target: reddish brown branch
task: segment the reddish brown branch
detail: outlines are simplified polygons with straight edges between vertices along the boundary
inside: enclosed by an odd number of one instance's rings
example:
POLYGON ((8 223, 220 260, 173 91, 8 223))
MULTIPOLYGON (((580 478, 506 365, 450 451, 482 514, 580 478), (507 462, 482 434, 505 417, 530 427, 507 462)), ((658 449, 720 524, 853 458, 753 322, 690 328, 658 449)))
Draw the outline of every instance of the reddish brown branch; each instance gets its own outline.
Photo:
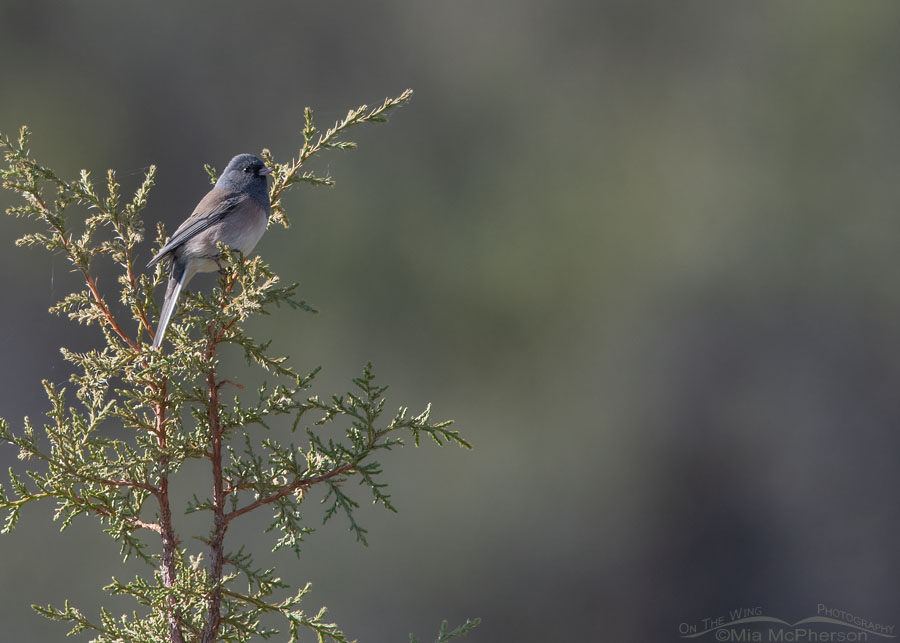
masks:
MULTIPOLYGON (((105 508, 91 503, 79 495, 73 493, 71 499, 81 505, 86 509, 98 515, 109 518, 121 519, 120 515, 116 514, 105 508)), ((136 518, 125 518, 126 521, 138 528, 148 529, 157 533, 161 533, 162 529, 160 524, 147 522, 136 518)))
MULTIPOLYGON (((86 266, 79 266, 88 287, 96 304, 115 333, 133 350, 137 350, 137 345, 122 328, 109 309, 99 292, 96 281, 89 272, 86 266)), ((70 259, 75 259, 69 248, 69 240, 58 225, 52 224, 50 217, 46 216, 50 226, 56 231, 70 259)), ((28 192, 37 203, 41 209, 48 213, 50 209, 39 193, 34 191, 28 192)))
POLYGON ((161 533, 162 529, 159 523, 152 523, 144 521, 137 519, 130 519, 129 521, 135 526, 153 531, 157 533, 161 533))
MULTIPOLYGON (((131 261, 129 256, 126 266, 126 271, 131 289, 138 301, 139 299, 139 289, 131 261)), ((154 333, 153 328, 146 315, 146 309, 138 305, 137 311, 140 322, 152 338, 154 333)))
MULTIPOLYGON (((177 570, 175 560, 177 541, 172 521, 171 507, 168 492, 168 477, 166 470, 169 461, 164 455, 159 462, 162 471, 156 496, 159 504, 160 521, 163 550, 162 564, 161 568, 163 583, 167 588, 173 588, 177 578, 177 570)), ((167 387, 164 380, 158 391, 159 395, 156 410, 156 433, 160 450, 164 453, 167 445, 166 414, 166 407, 167 387)), ((175 596, 170 596, 168 600, 169 608, 168 617, 170 639, 171 643, 184 643, 181 613, 175 596)))
POLYGON ((299 488, 313 485, 352 471, 356 468, 356 463, 347 463, 335 469, 324 474, 303 478, 296 479, 290 484, 283 487, 276 492, 270 495, 259 499, 241 508, 232 511, 225 515, 226 523, 261 506, 274 502, 299 488))
POLYGON ((124 480, 108 478, 90 478, 91 481, 101 484, 105 484, 111 486, 122 486, 143 489, 156 496, 160 493, 158 488, 148 483, 144 483, 130 480, 124 480))
POLYGON ((133 350, 137 350, 137 344, 127 334, 119 324, 115 317, 109 309, 99 292, 96 281, 87 271, 83 269, 82 273, 95 301, 95 303, 98 307, 115 333, 133 350))
POLYGON ((201 639, 202 643, 212 643, 216 640, 221 621, 222 581, 224 562, 224 540, 227 524, 225 517, 225 501, 226 497, 222 466, 222 452, 223 432, 219 415, 219 386, 216 382, 214 362, 216 348, 224 333, 224 328, 217 331, 211 323, 207 331, 209 337, 205 356, 209 369, 207 375, 208 403, 208 418, 210 430, 211 450, 209 457, 211 461, 213 478, 213 519, 214 527, 213 536, 210 542, 210 572, 213 589, 208 600, 207 616, 201 639))

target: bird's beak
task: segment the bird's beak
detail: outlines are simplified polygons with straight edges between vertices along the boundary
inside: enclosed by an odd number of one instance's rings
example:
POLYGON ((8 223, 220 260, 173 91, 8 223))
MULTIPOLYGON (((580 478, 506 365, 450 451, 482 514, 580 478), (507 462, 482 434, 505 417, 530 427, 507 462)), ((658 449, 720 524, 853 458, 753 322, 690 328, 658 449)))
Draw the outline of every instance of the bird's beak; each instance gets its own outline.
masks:
POLYGON ((273 169, 268 167, 263 167, 263 168, 259 170, 258 175, 263 176, 270 175, 268 174, 272 173, 273 169))

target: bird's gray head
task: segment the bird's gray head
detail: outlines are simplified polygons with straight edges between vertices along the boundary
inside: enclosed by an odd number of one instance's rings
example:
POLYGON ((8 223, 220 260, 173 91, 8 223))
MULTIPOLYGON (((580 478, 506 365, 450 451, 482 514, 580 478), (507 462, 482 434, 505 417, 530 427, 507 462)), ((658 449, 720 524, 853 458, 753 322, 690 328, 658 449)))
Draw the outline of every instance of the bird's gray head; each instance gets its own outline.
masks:
POLYGON ((251 154, 241 154, 234 157, 229 163, 218 180, 215 187, 232 191, 242 191, 247 192, 254 198, 264 205, 268 207, 269 201, 266 176, 272 172, 271 168, 267 167, 261 159, 251 154))

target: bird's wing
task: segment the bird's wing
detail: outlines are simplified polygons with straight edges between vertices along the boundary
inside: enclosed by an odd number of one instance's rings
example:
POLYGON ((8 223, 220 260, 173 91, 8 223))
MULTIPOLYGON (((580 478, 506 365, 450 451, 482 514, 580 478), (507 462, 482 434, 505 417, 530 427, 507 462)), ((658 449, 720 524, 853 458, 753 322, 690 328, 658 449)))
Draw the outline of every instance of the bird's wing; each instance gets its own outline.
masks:
POLYGON ((193 212, 177 229, 169 240, 150 261, 146 267, 150 268, 161 259, 184 243, 223 219, 245 201, 250 198, 246 193, 222 190, 214 188, 200 201, 193 212))

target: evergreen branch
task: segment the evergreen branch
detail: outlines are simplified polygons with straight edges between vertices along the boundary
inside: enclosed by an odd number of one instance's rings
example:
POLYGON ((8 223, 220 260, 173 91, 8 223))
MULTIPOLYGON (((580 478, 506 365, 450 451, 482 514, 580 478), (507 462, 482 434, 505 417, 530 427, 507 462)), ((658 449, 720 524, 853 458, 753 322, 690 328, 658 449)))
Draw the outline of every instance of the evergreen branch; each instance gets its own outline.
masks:
POLYGON ((214 324, 209 324, 207 331, 207 344, 204 361, 209 365, 206 378, 208 397, 206 409, 210 432, 211 452, 208 456, 212 464, 213 487, 213 536, 209 544, 211 557, 210 573, 214 587, 209 597, 206 621, 202 636, 202 643, 214 643, 218 634, 221 621, 222 579, 224 560, 224 540, 227 523, 225 516, 225 499, 222 464, 223 430, 220 421, 219 386, 216 381, 216 372, 214 360, 218 343, 221 339, 225 329, 217 329, 214 324))
POLYGON ((349 141, 341 141, 340 137, 351 127, 365 123, 377 123, 386 122, 388 112, 409 102, 414 91, 408 89, 395 98, 386 98, 381 106, 370 109, 365 104, 348 111, 346 116, 323 133, 314 126, 312 109, 306 108, 304 112, 304 128, 302 132, 304 143, 297 156, 284 164, 275 163, 270 152, 264 149, 262 155, 267 164, 273 168, 273 183, 270 189, 270 198, 274 221, 288 227, 289 223, 285 216, 281 201, 282 195, 294 184, 301 182, 332 187, 335 183, 330 176, 320 177, 311 172, 300 172, 306 162, 317 153, 325 149, 337 149, 342 150, 356 148, 356 143, 349 141))
POLYGON ((346 463, 329 472, 320 475, 303 478, 298 478, 289 484, 283 486, 276 492, 265 497, 261 498, 239 509, 235 509, 225 515, 226 522, 230 522, 240 516, 267 504, 270 504, 301 488, 308 487, 312 485, 326 481, 354 470, 357 465, 354 463, 346 463))
MULTIPOLYGON (((468 619, 464 624, 452 630, 448 630, 448 623, 445 619, 441 625, 438 635, 434 643, 445 643, 451 639, 463 636, 476 627, 480 625, 481 619, 477 618, 472 620, 468 619)), ((418 639, 412 634, 410 634, 410 643, 418 643, 418 639)))
MULTIPOLYGON (((150 165, 131 201, 123 199, 114 171, 106 172, 105 190, 99 190, 86 170, 74 181, 65 181, 30 157, 26 127, 15 141, 0 135, 0 146, 8 166, 0 169, 3 186, 17 193, 23 202, 7 209, 9 215, 37 220, 44 228, 27 233, 16 243, 62 253, 83 277, 85 286, 64 296, 51 310, 79 323, 97 324, 107 346, 80 354, 63 348, 63 358, 72 365, 77 404, 67 407, 64 389, 44 383, 51 407, 43 430, 50 447, 43 447, 27 417, 23 433, 14 435, 0 419, 0 441, 18 447, 20 458, 37 460, 41 469, 27 472, 28 482, 10 470, 10 492, 0 487, 0 510, 7 512, 4 532, 14 528, 22 507, 33 500, 55 499, 63 530, 80 514, 99 519, 107 533, 119 542, 125 559, 133 554, 155 567, 154 578, 110 583, 107 592, 131 596, 148 613, 118 618, 101 607, 99 624, 88 621, 76 608, 35 608, 47 617, 71 622, 75 632, 94 630, 96 643, 244 642, 254 637, 267 638, 278 632, 261 621, 274 613, 286 620, 292 642, 311 629, 320 641, 347 642, 336 625, 325 620, 325 608, 310 616, 298 608, 310 585, 278 603, 269 597, 288 586, 271 569, 257 568, 243 548, 226 555, 225 537, 232 520, 267 505, 275 513, 265 530, 281 533, 274 548, 291 547, 299 556, 299 545, 312 530, 299 512, 310 486, 327 485, 323 523, 338 513, 345 514, 357 539, 365 543, 366 530, 354 518, 359 505, 343 485, 354 476, 371 492, 373 501, 395 512, 375 453, 404 444, 398 436, 408 431, 417 446, 422 435, 438 443, 471 447, 447 422, 431 422, 429 406, 416 416, 403 407, 392 417, 383 418, 386 386, 377 385, 369 363, 348 394, 321 398, 307 393, 317 369, 305 377, 297 374, 284 357, 272 353, 271 341, 255 341, 244 329, 244 321, 255 315, 270 314, 276 306, 316 312, 297 295, 298 284, 283 284, 261 257, 246 258, 221 247, 224 274, 210 295, 187 291, 170 328, 171 352, 144 351, 144 331, 152 338, 153 293, 165 278, 161 267, 149 275, 137 273, 134 253, 144 234, 141 218, 157 169, 150 165), (210 461, 211 498, 188 501, 186 511, 211 511, 207 565, 183 547, 173 519, 174 474, 192 458, 210 461), (255 400, 247 401, 240 392, 227 401, 228 384, 242 391, 238 378, 220 374, 219 346, 236 345, 250 364, 276 380, 258 387, 255 400), (118 299, 137 324, 131 336, 107 302, 114 301, 91 270, 96 256, 107 256, 118 268, 118 299), (312 411, 320 415, 305 432, 308 442, 300 446, 258 436, 281 418, 294 434, 312 411), (70 205, 86 208, 77 233, 70 228, 70 205), (144 529, 160 536, 155 551, 137 532, 144 529), (144 515, 150 498, 158 508, 154 519, 144 515), (246 594, 233 589, 238 578, 249 583, 246 594), (233 443, 242 438, 243 451, 233 443)), ((307 170, 304 165, 322 150, 355 148, 344 136, 352 126, 385 120, 388 111, 409 101, 410 90, 373 108, 359 106, 324 132, 317 129, 307 108, 298 156, 280 164, 264 149, 263 158, 274 171, 270 193, 274 220, 286 224, 281 198, 295 184, 333 185, 333 179, 307 170)), ((475 626, 469 622, 453 631, 442 625, 439 641, 447 641, 475 626)))
POLYGON ((120 262, 125 270, 125 281, 130 291, 130 297, 123 297, 126 303, 130 303, 136 314, 140 323, 149 334, 154 330, 147 316, 147 311, 144 294, 140 286, 134 267, 133 247, 142 239, 142 235, 135 233, 135 224, 139 223, 138 214, 146 207, 149 192, 155 183, 156 165, 151 165, 146 172, 144 180, 136 192, 133 201, 123 210, 126 216, 124 220, 117 217, 113 219, 113 226, 117 235, 124 245, 122 249, 120 262))
POLYGON ((129 524, 136 528, 143 528, 158 533, 162 534, 162 526, 158 523, 152 523, 143 521, 137 518, 124 516, 106 507, 90 502, 75 492, 71 492, 65 499, 76 503, 85 513, 89 512, 108 519, 115 520, 120 520, 129 524))
POLYGON ((107 629, 99 625, 94 624, 83 615, 80 610, 70 605, 67 599, 62 610, 48 606, 31 605, 32 609, 49 619, 54 620, 67 621, 73 624, 72 629, 66 634, 69 636, 80 633, 86 630, 91 630, 105 634, 109 633, 107 629))
POLYGON ((137 343, 126 333, 110 310, 99 291, 97 280, 91 274, 82 269, 82 274, 91 293, 95 303, 112 330, 132 349, 138 351, 137 343))
MULTIPOLYGON (((174 588, 178 580, 176 552, 178 540, 174 530, 169 495, 169 477, 163 473, 159 480, 157 499, 159 508, 159 521, 163 552, 162 556, 161 575, 164 586, 169 589, 174 588)), ((167 391, 167 378, 163 377, 158 385, 151 387, 151 400, 156 420, 155 435, 160 452, 165 454, 168 449, 167 391)), ((182 612, 174 595, 169 595, 166 616, 170 643, 184 643, 182 612)), ((169 464, 169 458, 164 454, 159 460, 160 471, 165 472, 169 464)))
POLYGON ((73 200, 83 201, 98 209, 103 209, 105 205, 114 205, 114 182, 110 182, 110 202, 105 204, 98 198, 89 180, 87 171, 83 171, 80 182, 71 183, 58 178, 53 171, 38 164, 30 158, 26 146, 29 130, 23 126, 17 143, 0 133, 0 146, 6 150, 5 157, 11 168, 2 172, 3 186, 19 193, 32 206, 25 210, 9 209, 10 214, 24 213, 44 221, 51 230, 51 237, 27 235, 20 242, 28 243, 33 240, 52 250, 62 250, 81 274, 90 292, 94 305, 102 317, 119 338, 131 348, 137 351, 137 344, 127 334, 109 308, 100 292, 97 280, 90 272, 90 258, 97 251, 89 249, 90 234, 97 220, 92 218, 86 221, 87 229, 80 239, 75 239, 67 229, 61 210, 73 200), (52 207, 44 199, 39 187, 39 179, 48 180, 57 187, 60 196, 52 207))
POLYGON ((291 627, 291 642, 299 641, 300 628, 312 629, 321 643, 327 638, 338 643, 351 643, 334 623, 328 623, 323 619, 328 610, 323 607, 314 617, 309 617, 296 608, 311 589, 311 585, 307 583, 297 594, 277 603, 269 603, 256 597, 225 589, 222 593, 231 598, 250 605, 262 612, 279 614, 287 619, 291 627))

